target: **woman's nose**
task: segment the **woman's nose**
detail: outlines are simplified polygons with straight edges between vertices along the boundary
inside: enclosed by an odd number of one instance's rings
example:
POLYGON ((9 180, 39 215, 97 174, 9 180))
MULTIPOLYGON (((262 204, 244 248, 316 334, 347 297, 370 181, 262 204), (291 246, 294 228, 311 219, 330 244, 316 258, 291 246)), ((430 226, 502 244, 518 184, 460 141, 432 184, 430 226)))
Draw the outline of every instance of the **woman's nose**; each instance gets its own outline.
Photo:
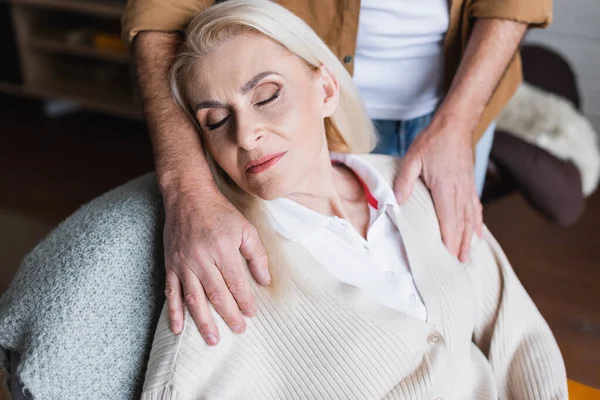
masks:
POLYGON ((236 137, 238 146, 248 151, 254 149, 257 145, 260 140, 263 136, 263 130, 259 124, 249 118, 239 119, 236 128, 236 137))

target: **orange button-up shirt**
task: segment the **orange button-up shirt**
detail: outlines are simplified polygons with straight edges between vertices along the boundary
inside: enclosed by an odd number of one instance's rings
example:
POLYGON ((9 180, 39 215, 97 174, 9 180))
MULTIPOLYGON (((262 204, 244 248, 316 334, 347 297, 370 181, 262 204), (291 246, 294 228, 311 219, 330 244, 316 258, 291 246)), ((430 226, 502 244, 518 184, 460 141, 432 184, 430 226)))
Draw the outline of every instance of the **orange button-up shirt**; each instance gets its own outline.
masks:
MULTIPOLYGON (((493 18, 513 20, 544 28, 550 23, 552 15, 552 0, 449 0, 449 26, 444 41, 445 72, 445 88, 448 89, 457 70, 466 46, 476 18, 493 18)), ((308 23, 327 44, 352 74, 360 11, 360 0, 276 0, 276 2, 289 9, 308 23)), ((213 0, 129 0, 122 21, 122 32, 125 39, 130 41, 139 31, 162 31, 167 32, 184 30, 189 21, 197 14, 213 4, 213 0)), ((480 121, 474 132, 473 143, 477 142, 489 125, 497 116, 511 97, 522 80, 521 62, 518 54, 516 54, 494 92, 484 111, 480 121)))

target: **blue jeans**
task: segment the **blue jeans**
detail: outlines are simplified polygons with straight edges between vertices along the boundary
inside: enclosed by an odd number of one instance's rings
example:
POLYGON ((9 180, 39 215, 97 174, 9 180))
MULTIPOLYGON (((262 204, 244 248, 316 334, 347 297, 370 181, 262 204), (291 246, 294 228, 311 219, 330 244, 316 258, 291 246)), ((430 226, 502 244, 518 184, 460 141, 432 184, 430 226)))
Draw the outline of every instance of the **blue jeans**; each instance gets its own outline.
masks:
MULTIPOLYGON (((434 113, 431 113, 423 116, 408 120, 375 120, 373 121, 378 132, 378 144, 372 152, 382 154, 403 157, 418 134, 424 130, 430 123, 434 113)), ((494 120, 486 130, 484 134, 477 144, 475 151, 475 180, 478 193, 480 197, 483 190, 489 157, 493 140, 496 123, 494 120)))

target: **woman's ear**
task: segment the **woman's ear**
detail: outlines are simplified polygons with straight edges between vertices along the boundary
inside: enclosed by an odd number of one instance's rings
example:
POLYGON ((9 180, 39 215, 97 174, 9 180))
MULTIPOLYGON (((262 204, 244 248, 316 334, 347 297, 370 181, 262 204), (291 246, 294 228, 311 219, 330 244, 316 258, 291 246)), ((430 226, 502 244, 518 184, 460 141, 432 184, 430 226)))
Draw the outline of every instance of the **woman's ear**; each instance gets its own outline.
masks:
POLYGON ((337 108, 339 101, 340 90, 338 81, 335 75, 322 63, 317 70, 318 78, 318 83, 323 95, 323 101, 322 105, 324 118, 332 116, 337 108))

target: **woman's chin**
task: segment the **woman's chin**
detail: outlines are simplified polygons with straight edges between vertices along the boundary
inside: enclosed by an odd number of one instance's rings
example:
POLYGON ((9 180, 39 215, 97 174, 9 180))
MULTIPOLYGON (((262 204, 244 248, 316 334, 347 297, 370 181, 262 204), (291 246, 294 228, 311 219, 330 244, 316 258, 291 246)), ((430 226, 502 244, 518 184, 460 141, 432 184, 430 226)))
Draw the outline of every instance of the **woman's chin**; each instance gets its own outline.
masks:
POLYGON ((284 196, 283 191, 279 190, 273 190, 273 188, 269 188, 271 189, 261 190, 254 194, 263 200, 269 201, 278 199, 279 198, 284 196))
POLYGON ((249 191, 252 194, 264 200, 268 201, 277 199, 284 196, 289 192, 286 188, 288 185, 284 184, 285 180, 275 179, 269 179, 261 182, 258 182, 251 187, 249 191))

